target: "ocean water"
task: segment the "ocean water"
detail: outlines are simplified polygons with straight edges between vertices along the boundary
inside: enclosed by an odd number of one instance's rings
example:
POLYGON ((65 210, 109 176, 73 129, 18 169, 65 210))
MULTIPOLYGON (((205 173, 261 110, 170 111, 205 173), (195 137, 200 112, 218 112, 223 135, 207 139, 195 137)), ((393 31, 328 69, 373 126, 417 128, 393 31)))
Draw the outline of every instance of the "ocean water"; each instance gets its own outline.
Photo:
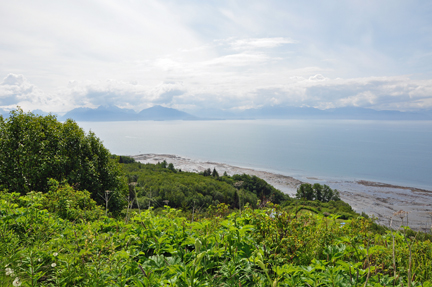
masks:
POLYGON ((297 177, 315 177, 338 180, 368 180, 428 189, 432 191, 432 121, 364 121, 352 120, 348 121, 336 120, 227 120, 225 121, 147 121, 125 122, 77 122, 86 131, 92 130, 104 142, 105 146, 113 153, 121 155, 133 155, 145 153, 155 153, 174 154, 201 160, 219 162, 240 166, 260 169, 297 177))

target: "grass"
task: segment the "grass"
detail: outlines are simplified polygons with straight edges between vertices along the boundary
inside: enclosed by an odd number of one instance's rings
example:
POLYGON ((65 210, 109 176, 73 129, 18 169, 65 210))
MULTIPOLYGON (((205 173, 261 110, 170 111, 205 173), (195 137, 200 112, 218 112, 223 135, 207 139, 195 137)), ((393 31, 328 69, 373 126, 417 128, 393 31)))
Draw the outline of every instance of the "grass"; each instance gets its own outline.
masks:
POLYGON ((194 223, 180 211, 172 208, 163 208, 157 212, 146 210, 139 213, 132 210, 129 221, 106 217, 103 212, 96 218, 63 219, 64 210, 48 211, 33 197, 0 193, 0 264, 14 271, 14 276, 6 275, 6 269, 0 273, 0 282, 5 286, 10 286, 17 277, 24 286, 309 286, 409 286, 429 286, 432 275, 432 246, 429 239, 422 240, 409 236, 410 229, 405 232, 395 231, 376 232, 370 219, 359 216, 344 220, 343 227, 337 215, 324 215, 301 208, 298 213, 287 207, 272 205, 262 209, 246 209, 229 213, 226 205, 221 205, 209 211, 208 217, 195 217, 194 223), (393 235, 395 241, 393 258, 393 235))

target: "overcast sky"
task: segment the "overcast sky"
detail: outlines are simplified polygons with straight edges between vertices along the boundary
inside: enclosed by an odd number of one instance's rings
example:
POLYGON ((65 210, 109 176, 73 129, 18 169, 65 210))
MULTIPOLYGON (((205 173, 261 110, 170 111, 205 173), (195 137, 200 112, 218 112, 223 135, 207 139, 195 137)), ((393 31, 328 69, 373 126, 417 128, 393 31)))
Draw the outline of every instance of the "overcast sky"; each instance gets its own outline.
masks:
POLYGON ((63 113, 77 107, 96 107, 100 105, 114 105, 138 111, 157 104, 180 109, 219 108, 224 109, 242 109, 276 105, 317 107, 322 109, 349 106, 357 106, 377 109, 406 110, 432 109, 432 1, 396 0, 323 1, 257 0, 236 1, 232 0, 120 0, 20 0, 10 1, 0 0, 0 108, 10 109, 20 105, 26 110, 42 109, 47 112, 63 113))

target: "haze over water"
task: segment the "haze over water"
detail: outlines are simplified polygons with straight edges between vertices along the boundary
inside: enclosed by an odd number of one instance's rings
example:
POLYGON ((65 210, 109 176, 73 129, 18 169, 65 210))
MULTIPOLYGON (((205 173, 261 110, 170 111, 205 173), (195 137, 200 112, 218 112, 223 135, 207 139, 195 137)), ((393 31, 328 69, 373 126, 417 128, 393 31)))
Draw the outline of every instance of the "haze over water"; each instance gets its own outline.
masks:
POLYGON ((309 176, 340 180, 369 180, 428 189, 432 190, 432 121, 353 121, 323 120, 270 120, 230 121, 169 121, 113 122, 78 122, 87 131, 92 130, 112 153, 123 155, 134 155, 142 153, 156 153, 173 154, 208 161, 221 162, 240 166, 267 170, 302 178, 309 176))

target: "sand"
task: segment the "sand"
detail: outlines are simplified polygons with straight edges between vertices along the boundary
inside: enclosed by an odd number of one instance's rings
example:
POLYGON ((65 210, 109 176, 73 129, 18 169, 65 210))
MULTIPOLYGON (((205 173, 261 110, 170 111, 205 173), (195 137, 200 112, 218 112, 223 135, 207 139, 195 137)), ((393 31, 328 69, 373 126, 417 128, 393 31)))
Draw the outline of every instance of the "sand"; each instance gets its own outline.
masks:
POLYGON ((315 177, 293 178, 295 177, 255 169, 239 167, 222 163, 203 161, 198 160, 175 155, 163 154, 143 154, 131 156, 136 160, 143 163, 150 163, 154 164, 165 160, 169 163, 173 164, 175 168, 190 172, 201 172, 208 168, 217 170, 221 176, 225 171, 228 175, 239 174, 244 174, 255 175, 265 180, 276 188, 289 195, 294 198, 298 186, 304 182, 326 184, 340 192, 341 199, 351 205, 354 210, 359 213, 363 212, 371 216, 376 217, 376 222, 382 225, 389 226, 391 222, 393 228, 399 228, 402 223, 401 217, 393 214, 401 210, 407 212, 403 220, 404 225, 408 225, 412 230, 419 230, 430 232, 432 224, 432 191, 383 183, 360 180, 356 181, 332 180, 332 181, 315 177))

